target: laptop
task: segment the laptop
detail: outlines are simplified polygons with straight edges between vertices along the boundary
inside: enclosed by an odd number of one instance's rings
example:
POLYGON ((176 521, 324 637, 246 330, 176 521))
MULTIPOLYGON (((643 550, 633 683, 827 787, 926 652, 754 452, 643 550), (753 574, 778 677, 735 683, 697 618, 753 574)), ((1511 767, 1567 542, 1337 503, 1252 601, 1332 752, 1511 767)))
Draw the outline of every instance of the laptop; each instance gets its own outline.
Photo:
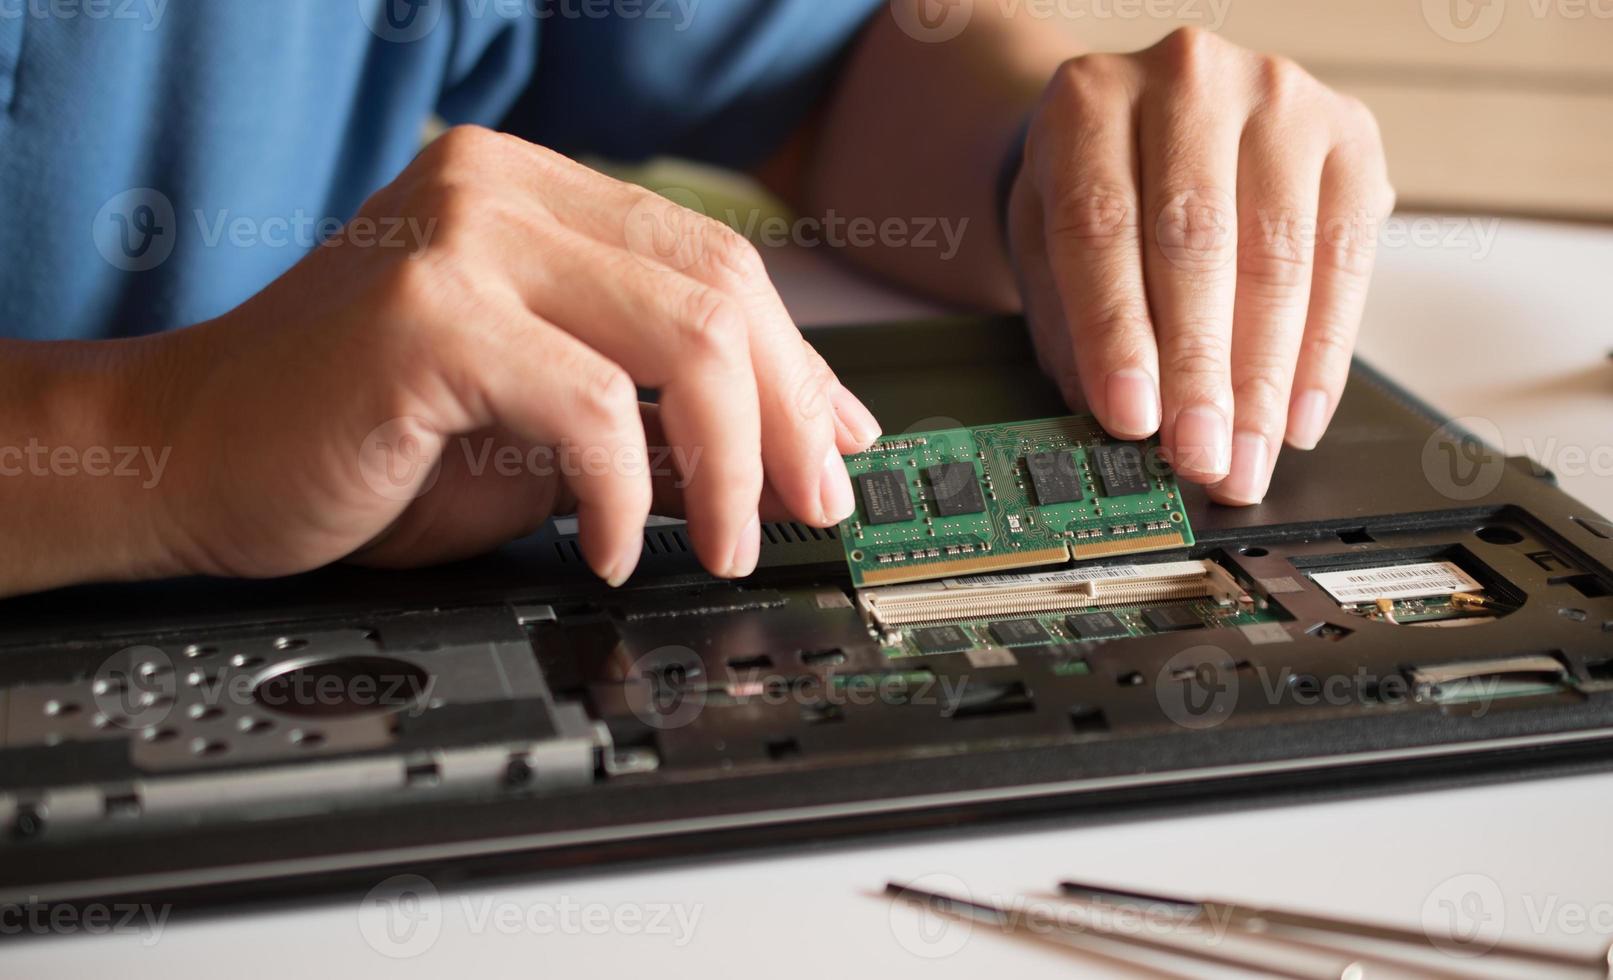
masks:
MULTIPOLYGON (((1613 523, 1581 506, 1530 460, 1505 458, 1358 364, 1331 432, 1315 452, 1285 454, 1264 505, 1224 509, 1184 484, 1181 503, 1193 534, 1178 548, 989 577, 995 604, 956 606, 981 580, 948 579, 915 618, 899 619, 854 584, 839 531, 767 524, 759 570, 746 582, 721 583, 703 574, 678 523, 646 528, 644 563, 628 588, 610 592, 588 574, 568 521, 476 561, 404 574, 340 567, 263 583, 202 580, 72 589, 0 602, 0 903, 67 903, 128 897, 193 905, 366 888, 404 870, 443 879, 572 871, 584 867, 879 834, 998 827, 1005 821, 1155 811, 1205 802, 1246 806, 1284 794, 1378 792, 1453 780, 1518 779, 1605 766, 1613 751, 1613 523), (1056 598, 1027 608, 1028 588, 1056 598)), ((808 337, 888 428, 919 432, 1061 416, 1068 411, 1038 372, 1021 323, 997 318, 816 329, 808 337)))

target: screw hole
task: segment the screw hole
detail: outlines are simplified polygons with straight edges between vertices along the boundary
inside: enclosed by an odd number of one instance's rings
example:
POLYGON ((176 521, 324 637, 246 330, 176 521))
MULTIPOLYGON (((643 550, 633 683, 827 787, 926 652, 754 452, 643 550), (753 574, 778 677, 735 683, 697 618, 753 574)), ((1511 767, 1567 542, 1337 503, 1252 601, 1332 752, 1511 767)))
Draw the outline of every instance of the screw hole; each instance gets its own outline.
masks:
POLYGON ((1524 538, 1520 533, 1510 527, 1500 526, 1485 526, 1476 530, 1475 535, 1484 542, 1495 545, 1515 545, 1523 542, 1524 538))

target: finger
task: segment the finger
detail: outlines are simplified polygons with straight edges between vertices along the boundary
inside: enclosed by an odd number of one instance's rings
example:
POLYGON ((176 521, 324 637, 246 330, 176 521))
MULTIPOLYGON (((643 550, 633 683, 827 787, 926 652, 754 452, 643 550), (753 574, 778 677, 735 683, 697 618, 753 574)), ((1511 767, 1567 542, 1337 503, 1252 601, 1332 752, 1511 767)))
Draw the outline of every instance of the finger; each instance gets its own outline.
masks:
POLYGON ((1229 477, 1209 490, 1213 500, 1230 505, 1250 505, 1264 500, 1287 426, 1291 390, 1311 291, 1314 234, 1321 169, 1327 150, 1327 134, 1296 123, 1284 106, 1257 115, 1245 134, 1241 154, 1237 196, 1239 212, 1237 282, 1231 355, 1231 378, 1235 403, 1229 477))
POLYGON ((413 502, 393 525, 348 560, 357 564, 382 568, 421 567, 469 558, 540 530, 561 504, 560 483, 549 474, 524 465, 515 472, 486 466, 487 462, 513 449, 523 461, 535 459, 535 448, 500 427, 448 439, 442 452, 440 469, 426 494, 413 502))
POLYGON ((1009 201, 1008 233, 1026 319, 1040 369, 1057 384, 1068 406, 1085 405, 1084 395, 1079 391, 1079 379, 1071 371, 1075 361, 1072 342, 1048 258, 1042 197, 1027 178, 1017 181, 1009 201))
POLYGON ((693 194, 679 194, 679 204, 641 189, 618 185, 609 196, 568 196, 557 210, 571 226, 611 244, 620 244, 647 264, 669 266, 733 297, 744 311, 760 403, 762 456, 767 480, 798 519, 824 528, 839 522, 855 509, 850 481, 840 457, 833 403, 838 384, 831 371, 802 338, 772 284, 755 248, 731 229, 682 204, 700 206, 693 194))
POLYGON ((1367 298, 1376 249, 1378 223, 1392 211, 1394 194, 1381 167, 1381 154, 1369 147, 1349 143, 1336 148, 1327 158, 1322 175, 1313 287, 1288 417, 1288 443, 1301 451, 1314 448, 1328 427, 1344 389, 1367 298))
POLYGON ((848 389, 836 382, 831 398, 836 425, 838 450, 843 454, 852 454, 864 451, 882 434, 881 425, 865 405, 848 389))
MULTIPOLYGON (((854 510, 850 481, 838 454, 836 421, 831 407, 834 376, 800 338, 752 245, 726 227, 650 192, 607 177, 544 148, 472 127, 458 127, 440 139, 427 151, 445 160, 475 160, 481 171, 504 180, 533 200, 543 200, 548 215, 604 243, 625 246, 647 264, 674 268, 733 295, 746 312, 761 404, 763 459, 767 478, 799 519, 826 528, 854 510)), ((679 201, 699 207, 700 201, 686 191, 679 201)))
POLYGON ((1046 261, 1072 343, 1058 346, 1055 356, 1074 358, 1056 368, 1058 376, 1078 380, 1087 402, 1109 433, 1127 440, 1152 436, 1161 425, 1157 348, 1143 278, 1136 162, 1130 112, 1116 110, 1117 105, 1130 106, 1133 97, 1128 84, 1117 70, 1104 67, 1116 60, 1086 58, 1065 65, 1052 96, 1056 122, 1036 128, 1030 158, 1036 186, 1041 188, 1046 261))
MULTIPOLYGON (((687 488, 687 464, 678 447, 670 443, 660 419, 659 406, 646 403, 640 405, 641 417, 648 445, 653 496, 652 513, 660 517, 679 518, 686 516, 684 493, 687 488)), ((769 485, 764 484, 759 506, 762 521, 788 521, 794 519, 769 485)))
MULTIPOLYGON (((662 421, 672 444, 683 453, 690 468, 687 478, 689 535, 707 568, 723 577, 743 577, 755 569, 759 536, 751 533, 763 480, 758 398, 745 309, 730 295, 669 268, 644 264, 625 251, 557 225, 535 230, 520 228, 513 235, 537 240, 543 251, 542 260, 507 262, 509 275, 533 310, 627 370, 638 385, 659 390, 662 421)), ((508 256, 528 255, 513 239, 502 253, 508 256)))
POLYGON ((625 582, 639 562, 652 491, 645 463, 646 447, 634 382, 623 369, 568 333, 520 309, 510 309, 490 328, 469 332, 457 347, 465 360, 449 376, 473 390, 460 403, 485 407, 490 416, 482 424, 501 424, 527 442, 557 447, 556 466, 577 502, 580 545, 591 568, 613 587, 625 582))
POLYGON ((1168 84, 1143 94, 1140 112, 1141 175, 1144 194, 1145 275, 1159 341, 1165 446, 1179 475, 1192 482, 1213 483, 1225 478, 1230 467, 1233 402, 1230 383, 1230 349, 1235 292, 1236 208, 1234 201, 1239 143, 1245 116, 1228 108, 1227 74, 1218 70, 1212 39, 1201 32, 1178 32, 1158 48, 1158 56, 1166 59, 1168 84))

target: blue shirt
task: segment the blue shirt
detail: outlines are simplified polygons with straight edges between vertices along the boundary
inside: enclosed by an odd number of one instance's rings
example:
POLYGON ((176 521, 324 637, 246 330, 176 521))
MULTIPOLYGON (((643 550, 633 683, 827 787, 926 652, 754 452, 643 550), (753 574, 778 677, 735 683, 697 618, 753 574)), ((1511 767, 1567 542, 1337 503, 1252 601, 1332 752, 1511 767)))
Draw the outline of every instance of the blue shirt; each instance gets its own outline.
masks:
POLYGON ((433 113, 454 124, 496 125, 563 152, 632 160, 663 152, 730 165, 754 164, 775 148, 826 90, 840 57, 880 0, 0 0, 0 335, 39 339, 88 339, 135 335, 192 324, 227 312, 282 273, 412 161, 433 113))

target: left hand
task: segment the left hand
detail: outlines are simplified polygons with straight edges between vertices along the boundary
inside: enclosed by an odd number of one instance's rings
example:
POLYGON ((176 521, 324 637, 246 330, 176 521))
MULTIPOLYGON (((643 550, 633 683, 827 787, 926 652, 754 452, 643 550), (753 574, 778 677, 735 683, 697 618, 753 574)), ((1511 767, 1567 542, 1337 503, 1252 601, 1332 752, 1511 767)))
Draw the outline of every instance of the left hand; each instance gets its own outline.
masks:
POLYGON ((1245 51, 1206 32, 1186 28, 1135 55, 1087 55, 1064 63, 1035 111, 1008 214, 1011 246, 1042 363, 1072 401, 1085 401, 1112 435, 1135 440, 1158 431, 1180 477, 1209 485, 1211 498, 1226 504, 1254 504, 1265 496, 1281 445, 1310 450, 1324 434, 1344 387, 1370 277, 1378 228, 1394 202, 1376 123, 1360 101, 1332 92, 1289 61, 1245 51))

